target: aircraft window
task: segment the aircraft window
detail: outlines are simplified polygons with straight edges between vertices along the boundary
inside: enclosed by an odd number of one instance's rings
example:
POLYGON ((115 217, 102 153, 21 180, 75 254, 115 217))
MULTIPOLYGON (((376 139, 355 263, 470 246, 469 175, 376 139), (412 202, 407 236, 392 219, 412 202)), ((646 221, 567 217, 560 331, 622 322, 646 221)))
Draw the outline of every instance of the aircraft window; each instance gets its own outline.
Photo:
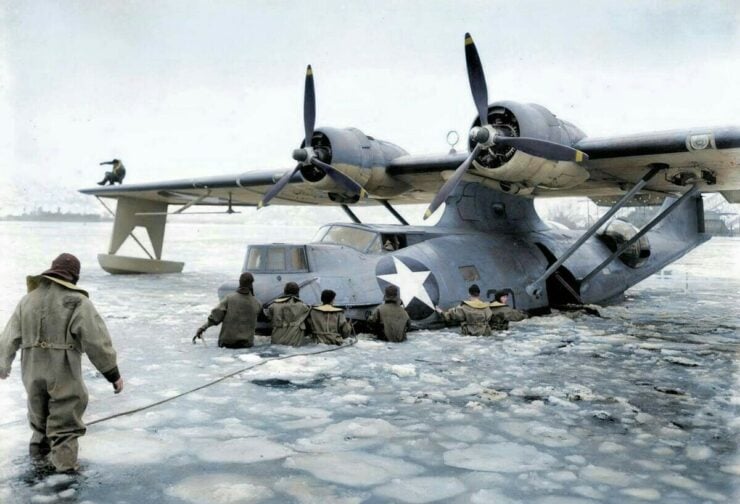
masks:
POLYGON ((476 267, 472 265, 467 266, 462 266, 458 268, 462 276, 465 281, 476 281, 480 279, 480 276, 476 267))
POLYGON ((376 237, 372 242, 370 246, 367 251, 369 253, 380 253, 381 251, 381 242, 380 237, 376 237))
POLYGON ((267 260, 266 269, 273 271, 281 271, 285 270, 285 248, 281 247, 272 247, 267 249, 267 260))
POLYGON ((308 270, 307 262, 304 248, 300 247, 301 248, 294 248, 290 250, 290 265, 292 271, 303 271, 308 270))
POLYGON ((263 260, 262 249, 250 248, 247 263, 247 270, 260 270, 262 267, 264 262, 263 260))
POLYGON ((376 236, 376 233, 361 229, 343 226, 331 226, 326 233, 321 239, 321 243, 331 243, 349 246, 359 250, 364 251, 376 236))

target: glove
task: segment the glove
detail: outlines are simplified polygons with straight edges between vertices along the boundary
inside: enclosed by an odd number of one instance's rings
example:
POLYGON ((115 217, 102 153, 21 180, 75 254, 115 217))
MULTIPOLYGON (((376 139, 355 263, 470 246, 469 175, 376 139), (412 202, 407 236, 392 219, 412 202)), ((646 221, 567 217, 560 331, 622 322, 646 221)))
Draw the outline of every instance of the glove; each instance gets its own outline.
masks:
POLYGON ((196 344, 196 339, 203 339, 203 335, 206 329, 206 327, 200 327, 197 331, 195 335, 192 340, 192 344, 196 344))

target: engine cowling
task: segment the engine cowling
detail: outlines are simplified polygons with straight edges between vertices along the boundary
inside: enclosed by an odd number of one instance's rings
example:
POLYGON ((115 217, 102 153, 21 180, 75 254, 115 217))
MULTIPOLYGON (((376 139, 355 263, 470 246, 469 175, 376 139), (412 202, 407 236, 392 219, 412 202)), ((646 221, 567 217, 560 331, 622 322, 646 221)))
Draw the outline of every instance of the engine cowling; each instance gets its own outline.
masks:
MULTIPOLYGON (((575 162, 553 161, 529 155, 509 146, 495 144, 491 147, 483 149, 473 162, 473 167, 500 182, 501 189, 507 192, 516 193, 528 188, 540 187, 550 189, 558 189, 576 186, 589 178, 589 173, 584 167, 575 162)), ((515 137, 531 137, 572 146, 586 135, 571 123, 559 119, 543 106, 535 104, 526 104, 510 101, 502 101, 488 105, 488 121, 500 135, 515 137)), ((480 125, 480 121, 477 117, 471 128, 480 125)), ((474 143, 471 139, 468 144, 470 149, 474 148, 474 143)))
MULTIPOLYGON (((388 197, 399 194, 407 189, 407 185, 386 175, 386 168, 391 161, 397 157, 407 155, 406 151, 394 144, 371 137, 356 128, 346 128, 342 129, 326 127, 315 130, 311 143, 313 148, 320 160, 331 165, 361 185, 371 194, 382 197, 388 197)), ((300 172, 304 180, 320 190, 327 191, 332 199, 341 202, 357 202, 358 195, 349 195, 321 170, 311 165, 301 167, 300 172)))

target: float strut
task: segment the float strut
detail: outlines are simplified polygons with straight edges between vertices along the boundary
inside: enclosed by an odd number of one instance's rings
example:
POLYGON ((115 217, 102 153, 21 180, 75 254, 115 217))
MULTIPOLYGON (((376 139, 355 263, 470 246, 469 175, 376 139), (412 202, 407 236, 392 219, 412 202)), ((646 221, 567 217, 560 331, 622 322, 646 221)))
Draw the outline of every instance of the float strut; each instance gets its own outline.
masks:
POLYGON ((360 220, 352 210, 345 204, 341 204, 340 206, 353 222, 359 224, 363 224, 360 220))
POLYGON ((679 198, 672 203, 638 231, 632 238, 622 244, 605 260, 585 276, 581 281, 582 288, 587 289, 589 281, 598 273, 619 256, 628 248, 658 224, 686 199, 696 194, 699 186, 695 185, 687 191, 679 198))
POLYGON ((574 253, 606 222, 620 209, 634 197, 658 172, 668 168, 668 165, 660 163, 650 164, 650 169, 635 186, 631 189, 613 206, 599 219, 574 243, 570 246, 566 252, 541 275, 538 279, 531 283, 526 288, 526 292, 531 296, 538 298, 541 296, 542 284, 574 253))
POLYGON ((407 226, 409 225, 407 221, 392 207, 388 200, 380 200, 385 207, 402 225, 407 226))
MULTIPOLYGON (((150 259, 154 260, 155 258, 134 234, 132 229, 128 234, 139 246, 146 254, 150 259)), ((116 214, 107 206, 99 196, 96 197, 103 207, 115 218, 116 214)))

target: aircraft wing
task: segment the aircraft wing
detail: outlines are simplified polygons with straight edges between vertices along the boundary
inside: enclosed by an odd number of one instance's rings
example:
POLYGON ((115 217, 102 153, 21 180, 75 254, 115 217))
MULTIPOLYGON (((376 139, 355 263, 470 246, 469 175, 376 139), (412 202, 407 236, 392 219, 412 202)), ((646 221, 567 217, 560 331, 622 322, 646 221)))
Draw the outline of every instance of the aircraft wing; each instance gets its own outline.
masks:
MULTIPOLYGON (((622 194, 645 175, 652 165, 659 163, 667 165, 669 169, 653 178, 643 190, 646 195, 659 199, 668 193, 684 192, 677 180, 694 175, 701 192, 721 192, 731 200, 740 193, 740 127, 680 130, 627 136, 583 139, 573 146, 589 155, 589 159, 583 164, 590 174, 588 180, 574 187, 557 189, 535 188, 530 195, 537 197, 587 196, 604 201, 622 194)), ((128 184, 82 189, 82 193, 103 197, 126 197, 184 205, 228 205, 230 200, 234 206, 256 206, 265 194, 286 170, 244 172, 240 174, 135 184, 128 184)), ((429 203, 444 182, 467 157, 467 151, 434 155, 404 155, 393 160, 386 168, 386 174, 399 183, 399 187, 385 195, 374 194, 375 198, 386 198, 396 204, 429 203)), ((270 204, 277 205, 337 205, 327 191, 303 181, 299 174, 295 174, 287 185, 270 204)), ((472 181, 496 180, 496 170, 471 169, 465 178, 472 181)), ((377 204, 377 200, 372 197, 357 204, 377 204)))
MULTIPOLYGON (((108 198, 128 197, 177 205, 227 205, 231 202, 233 206, 256 206, 270 188, 287 170, 255 171, 238 174, 175 180, 133 184, 125 184, 81 189, 81 193, 108 198)), ((305 183, 299 174, 295 174, 282 192, 272 200, 271 205, 334 205, 327 192, 314 189, 310 184, 305 183)))
MULTIPOLYGON (((678 183, 682 177, 690 179, 695 176, 695 180, 686 180, 687 184, 697 183, 701 192, 725 192, 740 189, 740 128, 736 127, 702 128, 603 138, 586 138, 578 142, 574 147, 585 152, 590 157, 586 164, 590 177, 584 184, 571 189, 554 191, 559 196, 587 196, 596 197, 622 194, 625 184, 637 183, 649 169, 651 165, 664 164, 668 166, 667 170, 650 180, 644 190, 649 193, 674 193, 683 190, 678 183)), ((536 195, 542 196, 553 191, 536 191, 536 195)))

